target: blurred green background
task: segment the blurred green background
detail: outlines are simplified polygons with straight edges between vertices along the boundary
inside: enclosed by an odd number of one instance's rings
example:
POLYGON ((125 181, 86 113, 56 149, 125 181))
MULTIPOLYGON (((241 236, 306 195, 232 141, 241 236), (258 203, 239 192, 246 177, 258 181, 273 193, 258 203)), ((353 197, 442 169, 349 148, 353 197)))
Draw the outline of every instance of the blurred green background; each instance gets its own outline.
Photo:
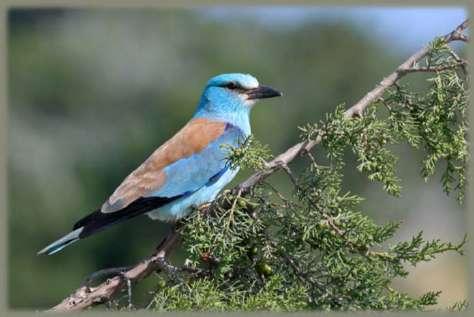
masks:
MULTIPOLYGON (((166 226, 142 216, 82 241, 53 256, 36 256, 36 252, 69 230, 74 222, 101 205, 123 178, 190 118, 207 78, 223 72, 247 72, 256 76, 261 82, 282 90, 285 97, 261 102, 254 108, 252 120, 254 134, 276 154, 298 141, 298 125, 319 120, 339 103, 354 103, 410 54, 437 35, 447 33, 465 18, 466 12, 461 8, 404 8, 240 7, 225 6, 181 9, 10 10, 9 15, 9 205, 9 303, 12 308, 44 308, 56 303, 78 286, 87 274, 102 268, 132 264, 149 254, 163 236, 166 226)), ((419 175, 421 155, 402 146, 396 149, 400 155, 399 175, 403 180, 404 191, 401 200, 387 196, 378 184, 370 184, 353 169, 353 162, 348 165, 346 188, 368 198, 363 207, 376 221, 403 220, 397 239, 405 239, 422 229, 428 237, 459 241, 464 233, 464 210, 456 205, 454 199, 444 195, 438 183, 439 177, 425 184, 419 175)), ((467 276, 465 258, 446 255, 431 263, 415 268, 407 280, 397 281, 394 285, 416 296, 429 289, 442 289, 441 306, 466 298, 467 276)), ((136 287, 135 298, 139 304, 147 301, 146 291, 153 289, 154 277, 136 287)), ((278 188, 287 189, 287 180, 283 175, 275 175, 271 179, 278 188)), ((423 87, 426 77, 414 74, 409 80, 417 87, 423 87)), ((242 180, 248 173, 243 171, 236 181, 242 180)))

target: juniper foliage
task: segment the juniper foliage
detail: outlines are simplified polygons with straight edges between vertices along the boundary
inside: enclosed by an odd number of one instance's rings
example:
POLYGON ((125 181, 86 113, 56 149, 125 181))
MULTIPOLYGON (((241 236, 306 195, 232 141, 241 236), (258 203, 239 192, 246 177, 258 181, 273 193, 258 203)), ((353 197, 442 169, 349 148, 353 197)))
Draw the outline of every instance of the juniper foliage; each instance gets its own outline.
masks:
MULTIPOLYGON (((390 243, 401 224, 394 223, 377 224, 365 214, 360 205, 362 197, 342 190, 343 168, 346 163, 344 153, 351 151, 357 159, 357 169, 371 181, 380 183, 388 194, 398 196, 402 190, 396 169, 397 156, 392 150, 394 144, 406 144, 425 153, 421 166, 421 176, 426 179, 431 178, 440 165, 444 170, 440 183, 447 194, 455 193, 460 204, 464 200, 465 176, 468 153, 466 135, 468 127, 467 116, 467 76, 458 56, 440 39, 432 43, 432 50, 421 67, 430 68, 427 91, 416 92, 408 85, 396 85, 388 90, 383 97, 368 107, 362 117, 346 118, 342 104, 317 124, 309 124, 300 128, 302 140, 311 140, 321 136, 320 150, 325 153, 325 162, 317 162, 311 154, 306 155, 307 166, 299 176, 288 171, 294 190, 291 196, 286 197, 269 183, 262 183, 245 196, 235 191, 224 191, 213 204, 197 210, 180 224, 182 247, 186 253, 186 261, 175 274, 161 273, 150 307, 160 311, 187 310, 221 311, 232 310, 270 310, 281 311, 314 310, 423 310, 437 302, 439 291, 430 291, 419 297, 412 297, 393 288, 390 283, 396 278, 408 278, 407 266, 434 259, 437 255, 450 251, 461 253, 466 239, 458 243, 425 240, 421 232, 408 241, 390 243)), ((240 148, 229 148, 230 165, 261 170, 269 158, 268 148, 251 139, 240 148)), ((461 302, 449 309, 454 310, 463 309, 468 303, 461 302)))

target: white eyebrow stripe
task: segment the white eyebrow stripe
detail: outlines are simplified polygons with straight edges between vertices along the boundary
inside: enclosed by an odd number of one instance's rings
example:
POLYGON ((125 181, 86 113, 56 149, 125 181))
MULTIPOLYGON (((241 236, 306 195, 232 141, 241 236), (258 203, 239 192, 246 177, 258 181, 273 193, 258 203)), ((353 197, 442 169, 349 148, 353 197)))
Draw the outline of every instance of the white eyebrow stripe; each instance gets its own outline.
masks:
POLYGON ((259 87, 259 82, 254 78, 250 76, 249 76, 248 80, 243 81, 239 82, 242 87, 246 89, 253 89, 259 87))

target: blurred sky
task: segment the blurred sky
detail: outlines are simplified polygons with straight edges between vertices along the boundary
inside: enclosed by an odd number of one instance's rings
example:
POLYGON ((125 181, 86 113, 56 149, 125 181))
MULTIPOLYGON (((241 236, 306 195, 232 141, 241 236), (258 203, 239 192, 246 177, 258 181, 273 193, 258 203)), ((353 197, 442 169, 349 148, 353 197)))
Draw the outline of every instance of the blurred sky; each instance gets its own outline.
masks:
POLYGON ((255 19, 264 26, 273 27, 281 26, 285 28, 292 27, 298 27, 299 24, 317 20, 335 24, 339 19, 352 21, 355 26, 359 27, 368 32, 373 32, 374 36, 378 37, 387 45, 393 46, 403 52, 410 52, 419 47, 421 43, 427 43, 436 36, 449 32, 469 15, 464 7, 406 7, 400 8, 388 7, 341 7, 335 6, 327 7, 315 6, 307 7, 303 10, 297 6, 275 6, 271 7, 255 6, 239 7, 240 10, 231 10, 226 6, 207 8, 200 10, 203 15, 209 18, 220 20, 242 17, 255 19))

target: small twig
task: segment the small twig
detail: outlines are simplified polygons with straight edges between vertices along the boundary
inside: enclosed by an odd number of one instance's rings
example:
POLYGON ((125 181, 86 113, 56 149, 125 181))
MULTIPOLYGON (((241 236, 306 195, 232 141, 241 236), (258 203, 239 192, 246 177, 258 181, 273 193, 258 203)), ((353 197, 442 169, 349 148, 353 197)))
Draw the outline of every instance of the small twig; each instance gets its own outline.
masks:
POLYGON ((287 164, 282 164, 281 168, 286 172, 293 184, 296 188, 300 188, 299 187, 297 180, 293 174, 291 170, 287 164))
POLYGON ((448 70, 455 69, 459 67, 463 67, 467 64, 466 63, 465 61, 461 61, 455 64, 439 66, 430 67, 432 66, 426 67, 417 66, 413 67, 404 69, 403 71, 407 73, 418 72, 440 72, 448 70))
MULTIPOLYGON (((345 233, 334 223, 334 217, 332 217, 326 214, 324 214, 324 216, 328 224, 332 229, 336 231, 339 236, 344 237, 345 233)), ((349 241, 346 242, 349 243, 349 241)))
POLYGON ((235 195, 234 200, 232 204, 231 208, 229 212, 229 218, 226 224, 226 233, 229 229, 231 224, 231 222, 233 222, 234 217, 233 217, 236 205, 238 200, 241 196, 241 190, 237 190, 237 194, 235 195))
POLYGON ((454 41, 459 41, 468 42, 469 39, 468 38, 465 34, 461 33, 456 33, 452 35, 451 40, 454 41))
POLYGON ((125 280, 126 278, 127 286, 127 290, 128 304, 128 308, 131 309, 133 307, 132 302, 132 289, 131 280, 124 276, 125 280))
POLYGON ((448 46, 448 49, 450 54, 456 61, 457 62, 461 64, 461 68, 463 72, 464 75, 467 75, 467 69, 468 61, 461 58, 459 56, 452 48, 448 46))
POLYGON ((280 200, 286 204, 288 206, 289 206, 291 201, 285 197, 284 196, 284 195, 279 192, 273 185, 267 182, 263 183, 270 188, 272 192, 276 194, 280 200))
POLYGON ((315 158, 312 153, 308 151, 304 151, 304 153, 303 154, 309 157, 310 160, 315 167, 319 166, 318 165, 315 159, 315 158))
POLYGON ((292 269, 296 277, 303 283, 307 283, 321 290, 323 287, 323 285, 317 281, 313 281, 313 280, 307 278, 306 274, 302 272, 295 260, 286 252, 285 251, 280 249, 277 244, 273 241, 270 241, 270 243, 274 248, 279 250, 279 253, 289 265, 292 269))

